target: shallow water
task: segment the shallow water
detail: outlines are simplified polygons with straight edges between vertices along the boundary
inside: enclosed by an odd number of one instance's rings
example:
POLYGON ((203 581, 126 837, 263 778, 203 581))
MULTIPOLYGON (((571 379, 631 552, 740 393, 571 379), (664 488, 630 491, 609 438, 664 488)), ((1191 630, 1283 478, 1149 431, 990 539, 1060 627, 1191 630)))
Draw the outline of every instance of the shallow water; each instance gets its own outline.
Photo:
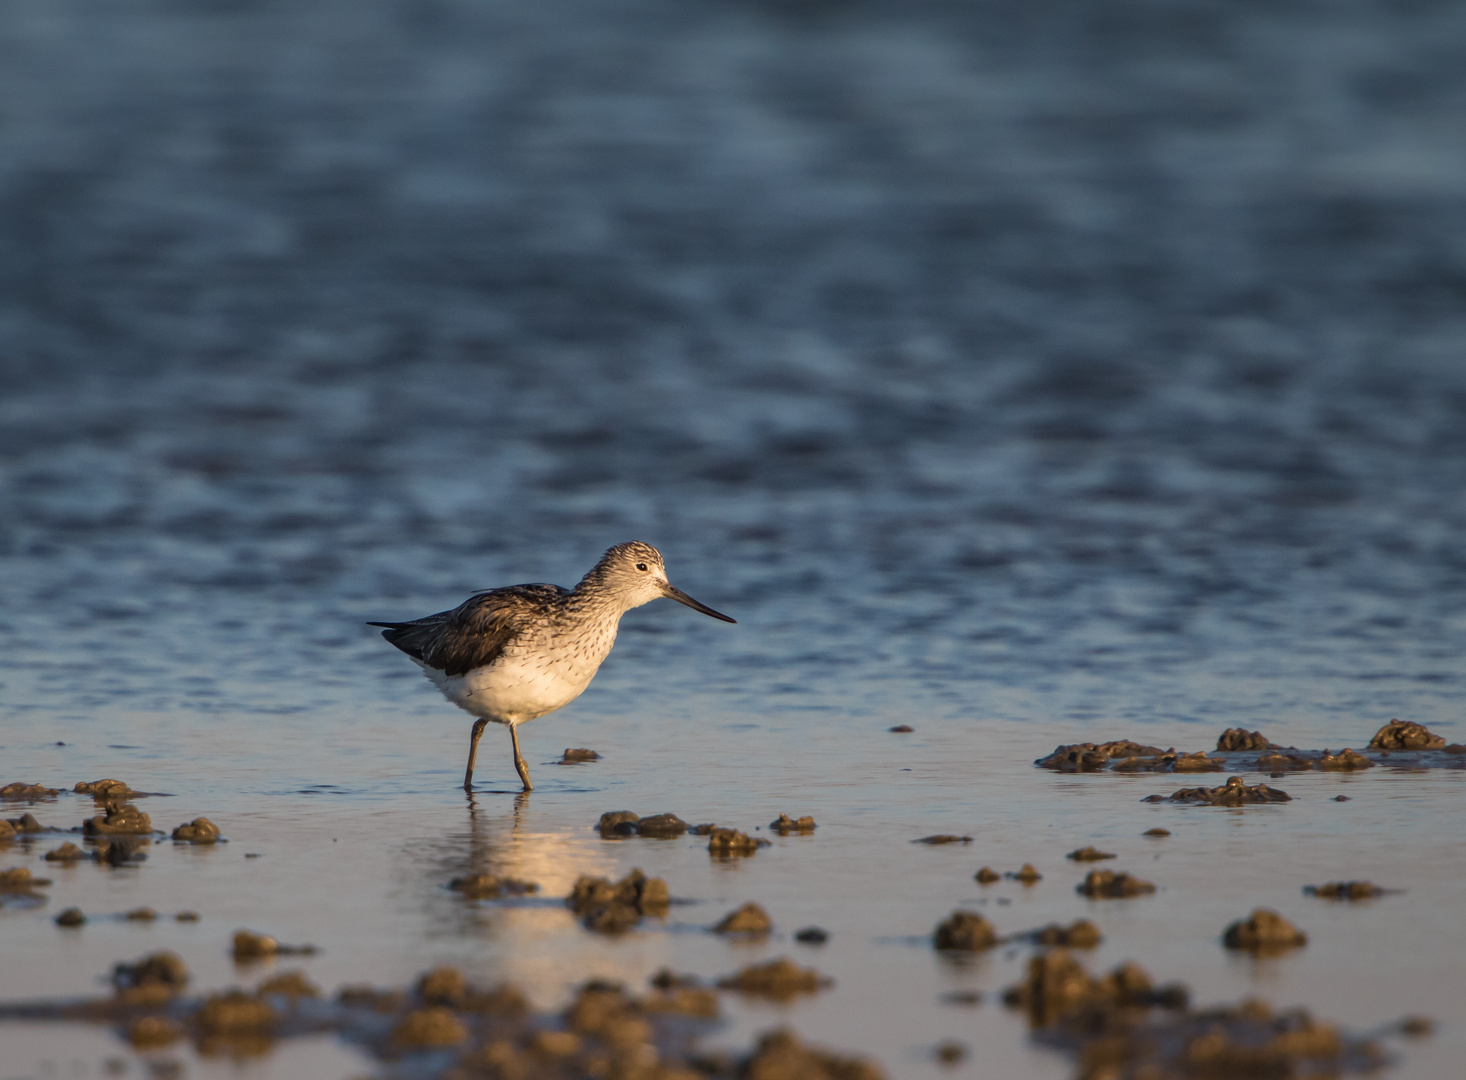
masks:
MULTIPOLYGON (((1094 969, 1134 958, 1160 979, 1187 981, 1201 1004, 1258 995, 1367 1032, 1410 1012, 1437 1017, 1439 1034, 1405 1048, 1397 1076, 1446 1076, 1462 1045, 1461 908, 1466 899, 1458 811, 1466 771, 1301 774, 1273 782, 1295 796, 1290 804, 1233 810, 1140 803, 1142 796, 1192 782, 1177 776, 1060 775, 1026 767, 1035 724, 927 721, 913 735, 892 735, 875 719, 793 734, 799 718, 771 712, 759 720, 701 709, 635 719, 567 716, 525 729, 531 760, 549 732, 611 747, 601 763, 536 767, 537 790, 527 797, 486 790, 469 802, 453 788, 457 764, 423 740, 396 748, 387 730, 365 731, 360 752, 333 760, 334 787, 305 788, 285 758, 327 762, 326 732, 296 738, 294 750, 244 752, 248 740, 216 742, 200 732, 151 748, 155 730, 139 717, 126 724, 141 749, 7 747, 6 761, 34 760, 36 771, 120 772, 176 794, 144 801, 158 825, 204 813, 224 824, 229 844, 207 849, 158 844, 138 869, 55 868, 48 908, 0 917, 6 963, 0 989, 7 1000, 94 994, 111 962, 167 946, 181 953, 204 988, 254 981, 271 970, 301 968, 327 989, 348 983, 405 984, 433 963, 454 963, 482 981, 513 980, 547 1008, 560 1004, 570 986, 594 975, 640 985, 663 965, 712 979, 759 959, 789 954, 835 978, 835 989, 785 1008, 727 998, 730 1022, 715 1041, 742 1047, 755 1032, 791 1020, 806 1037, 879 1056, 896 1076, 939 1075, 930 1047, 950 1037, 972 1044, 983 1074, 1068 1076, 1064 1060, 1029 1046, 1021 1017, 997 1005, 995 992, 1018 980, 1030 948, 1014 946, 958 964, 932 951, 929 933, 956 906, 982 910, 1003 935, 1082 915, 1097 921, 1107 940, 1086 959, 1094 969), (815 836, 779 838, 754 857, 719 863, 698 838, 603 840, 592 826, 602 810, 626 807, 754 828, 782 811, 813 814, 821 824, 815 836), (663 878, 686 904, 620 939, 591 935, 559 902, 578 873, 620 875, 634 865, 663 878), (1310 933, 1308 947, 1276 960, 1239 959, 1219 946, 1221 929, 1256 906, 1272 906, 1310 933), (1072 891, 1089 867, 1066 861, 1065 852, 1092 842, 1121 856, 1111 864, 1156 882, 1158 894, 1126 901, 1088 901, 1072 891), (236 969, 227 954, 230 935, 242 926, 321 948, 320 955, 236 969), (517 901, 467 901, 445 889, 451 877, 488 870, 540 882, 542 895, 517 901), (705 929, 748 898, 766 905, 778 927, 767 944, 730 944, 705 929), (1335 904, 1302 895, 1302 885, 1358 876, 1406 890, 1365 904, 1335 904), (202 913, 198 924, 137 924, 105 918, 146 903, 166 915, 185 905, 202 913), (1037 885, 973 883, 977 865, 1013 870, 1026 861, 1045 875, 1037 885), (93 916, 78 932, 51 927, 49 916, 74 904, 93 916), (973 844, 930 848, 910 841, 940 830, 974 835, 973 844), (984 992, 976 1010, 940 1003, 941 994, 959 988, 984 992), (793 930, 813 923, 832 933, 817 949, 792 942, 793 930), (1139 835, 1157 824, 1173 831, 1163 840, 1139 835)), ((23 1028, 5 1075, 31 1075, 19 1066, 78 1057, 68 1034, 23 1028)), ((250 1075, 297 1075, 314 1043, 249 1064, 250 1075)), ((67 824, 83 815, 91 800, 65 796, 36 810, 44 823, 67 824)), ((1195 728, 1172 724, 1149 733, 1197 740, 1195 728)), ((506 756, 489 754, 484 778, 506 775, 506 756)), ((1043 727, 1067 738, 1081 729, 1058 723, 1043 727)), ((31 852, 58 842, 43 835, 31 852)))
MULTIPOLYGON (((1190 779, 1051 775, 1028 764, 1063 741, 1124 736, 1195 751, 1238 724, 1300 746, 1357 746, 1393 715, 1462 741, 1466 524, 1466 206, 1459 6, 1379 3, 1320 13, 1308 5, 743 3, 591 5, 239 0, 207 6, 15 0, 0 28, 0 781, 121 778, 175 797, 143 804, 160 826, 209 815, 232 841, 216 851, 160 846, 138 870, 58 869, 46 909, 0 912, 0 999, 91 992, 114 961, 176 947, 207 987, 232 980, 227 938, 240 925, 323 947, 305 966, 319 984, 403 982, 439 959, 522 982, 546 1005, 591 973, 637 981, 664 964, 710 976, 786 950, 837 978, 835 990, 784 1010, 730 1002, 729 1044, 786 1018, 808 1037, 879 1056, 895 1076, 930 1075, 936 1039, 963 1038, 994 1075, 1063 1077, 1066 1061, 1029 1045, 1017 1015, 936 1004, 955 985, 994 991, 1017 977, 1025 949, 954 968, 920 940, 956 905, 982 901, 1003 933, 1088 913, 1109 936, 1091 966, 1131 959, 1215 1002, 1254 993, 1363 1029, 1415 1010, 1442 1020, 1437 1036, 1404 1048, 1396 1076, 1441 1077, 1463 1053, 1461 771, 1287 777, 1294 804, 1234 811, 1139 804, 1190 779), (473 807, 456 790, 468 724, 363 622, 426 614, 494 583, 575 580, 608 544, 636 536, 663 548, 674 584, 741 621, 732 628, 665 604, 630 613, 616 651, 584 699, 523 731, 538 789, 515 800, 501 732, 489 732, 473 807), (787 809, 822 825, 733 867, 713 864, 693 840, 603 842, 589 825, 620 807, 753 827, 787 809), (578 873, 660 873, 690 905, 616 943, 590 936, 552 901, 578 873), (1258 964, 1225 956, 1217 935, 1258 903, 1276 906, 1313 936, 1298 955, 1258 964), (1093 841, 1160 886, 1152 898, 1091 904, 1062 853, 1093 841), (541 882, 549 901, 466 904, 442 886, 468 868, 500 867, 541 882), (748 897, 768 905, 780 931, 768 947, 736 948, 698 931, 748 897), (48 921, 63 906, 112 911, 199 909, 200 924, 96 922, 67 935, 48 921), (1360 876, 1407 890, 1363 906, 1303 898, 1303 884, 1360 876), (974 885, 978 864, 1044 871, 1036 887, 974 885), (906 841, 939 830, 974 834, 971 847, 926 849, 906 841), (595 765, 547 766, 568 745, 601 750, 595 765), (788 939, 808 922, 834 933, 819 952, 788 939)), ((110 1036, 7 1025, 5 1076, 73 1060, 95 1072, 110 1036)), ((362 1071, 356 1052, 327 1043, 281 1048, 251 1075, 362 1071)), ((37 809, 46 825, 77 825, 87 799, 37 809)))

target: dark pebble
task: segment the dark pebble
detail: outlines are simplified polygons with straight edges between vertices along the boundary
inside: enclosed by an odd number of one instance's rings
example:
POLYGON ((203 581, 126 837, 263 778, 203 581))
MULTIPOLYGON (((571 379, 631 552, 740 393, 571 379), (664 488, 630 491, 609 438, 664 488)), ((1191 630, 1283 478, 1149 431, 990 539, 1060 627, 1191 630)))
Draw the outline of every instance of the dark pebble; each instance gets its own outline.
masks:
POLYGON ((1435 1021, 1428 1017, 1415 1015, 1403 1017, 1398 1026, 1402 1034, 1413 1037, 1421 1037, 1431 1035, 1435 1029, 1435 1021))
POLYGON ((951 1039, 936 1045, 934 1055, 939 1063, 948 1066, 954 1066, 961 1063, 968 1055, 968 1047, 964 1044, 951 1039))

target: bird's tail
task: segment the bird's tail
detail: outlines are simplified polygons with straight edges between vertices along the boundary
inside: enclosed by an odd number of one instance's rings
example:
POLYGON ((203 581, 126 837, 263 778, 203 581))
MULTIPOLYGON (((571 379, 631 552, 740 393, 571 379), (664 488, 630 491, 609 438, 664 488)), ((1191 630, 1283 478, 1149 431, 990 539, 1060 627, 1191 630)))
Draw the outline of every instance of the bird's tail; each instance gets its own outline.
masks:
POLYGON ((381 636, 390 644, 412 657, 422 659, 422 649, 421 634, 414 634, 413 631, 422 629, 416 622, 368 622, 367 625, 384 628, 381 636))
POLYGON ((388 642, 396 645, 404 632, 412 624, 399 622, 367 622, 366 625, 384 628, 382 635, 388 642))

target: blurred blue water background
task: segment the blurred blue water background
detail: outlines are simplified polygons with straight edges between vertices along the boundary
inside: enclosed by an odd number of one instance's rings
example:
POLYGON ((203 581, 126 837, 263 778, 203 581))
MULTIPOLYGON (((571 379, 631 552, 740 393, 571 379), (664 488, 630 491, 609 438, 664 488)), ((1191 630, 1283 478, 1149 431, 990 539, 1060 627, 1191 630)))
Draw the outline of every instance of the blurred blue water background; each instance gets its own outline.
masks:
POLYGON ((1090 721, 1105 736, 1121 721, 1335 725, 1357 739, 1394 714, 1449 729, 1461 715, 1466 443, 1466 7, 1442 2, 1004 2, 291 0, 3 1, 0 9, 0 712, 13 744, 74 733, 107 711, 178 714, 199 725, 249 716, 271 733, 364 714, 440 717, 455 760, 462 733, 417 675, 360 623, 439 611, 475 588, 522 580, 573 582, 608 544, 637 536, 661 546, 676 584, 741 620, 737 631, 660 607, 629 615, 622 645, 580 711, 673 710, 692 693, 728 713, 1090 721))

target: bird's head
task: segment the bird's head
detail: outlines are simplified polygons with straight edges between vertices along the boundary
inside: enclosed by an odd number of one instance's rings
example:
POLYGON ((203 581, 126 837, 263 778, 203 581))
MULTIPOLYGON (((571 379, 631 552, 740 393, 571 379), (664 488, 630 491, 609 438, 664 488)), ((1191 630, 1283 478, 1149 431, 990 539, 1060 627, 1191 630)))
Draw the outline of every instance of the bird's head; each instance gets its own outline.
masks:
POLYGON ((659 598, 670 598, 712 617, 731 623, 736 621, 700 603, 670 584, 661 553, 650 545, 636 540, 616 545, 608 550, 582 582, 616 595, 628 610, 659 598))

